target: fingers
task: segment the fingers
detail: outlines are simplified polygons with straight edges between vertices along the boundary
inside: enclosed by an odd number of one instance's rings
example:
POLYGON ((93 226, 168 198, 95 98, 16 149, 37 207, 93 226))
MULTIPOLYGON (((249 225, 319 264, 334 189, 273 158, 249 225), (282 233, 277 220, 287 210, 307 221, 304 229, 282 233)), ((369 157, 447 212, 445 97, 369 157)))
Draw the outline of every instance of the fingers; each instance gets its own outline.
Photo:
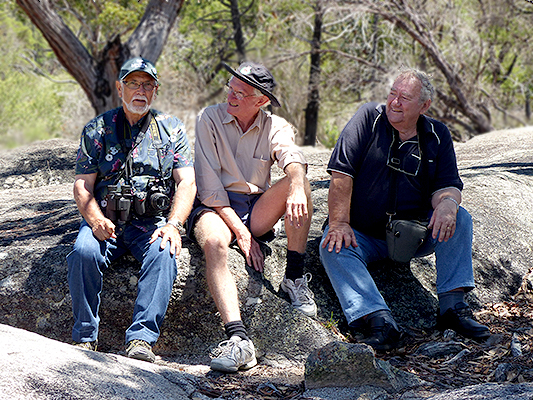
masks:
POLYGON ((106 240, 110 238, 116 238, 115 228, 115 224, 109 219, 105 218, 97 221, 96 223, 92 228, 93 233, 96 238, 101 241, 106 240))
POLYGON ((259 272, 263 272, 264 266, 264 256, 262 252, 259 244, 253 239, 252 240, 251 252, 252 264, 255 270, 259 272))
POLYGON ((331 253, 334 249, 337 254, 341 251, 343 244, 347 248, 351 245, 357 247, 355 235, 351 227, 346 223, 338 224, 338 226, 330 226, 327 234, 322 244, 322 247, 327 249, 331 253))
POLYGON ((159 228, 155 230, 151 236, 149 243, 150 244, 152 244, 160 235, 161 228, 159 228))
POLYGON ((249 234, 248 235, 237 238, 237 243, 239 247, 243 252, 245 256, 247 264, 252 267, 258 272, 262 272, 264 267, 264 256, 261 250, 259 243, 249 234))
POLYGON ((442 224, 440 228, 438 238, 439 242, 445 241, 446 242, 447 241, 454 235, 456 226, 455 227, 455 223, 451 225, 442 224))
POLYGON ((432 235, 433 239, 438 239, 438 242, 447 241, 454 235, 456 228, 456 218, 455 213, 451 213, 446 210, 441 210, 440 208, 436 208, 432 216, 430 221, 429 228, 432 228, 432 235))
MULTIPOLYGON (((303 226, 304 222, 306 222, 309 217, 309 215, 306 201, 294 201, 289 199, 286 204, 286 220, 293 226, 299 227, 303 226)), ((302 200, 307 200, 306 198, 302 200)))
POLYGON ((432 228, 432 235, 433 239, 438 239, 439 242, 446 241, 450 239, 454 235, 456 228, 456 224, 455 219, 449 218, 440 219, 436 219, 433 222, 433 216, 428 227, 432 228))
POLYGON ((158 237, 162 237, 160 247, 162 250, 166 248, 167 242, 170 242, 169 252, 177 258, 181 251, 182 244, 181 240, 181 236, 178 230, 171 226, 164 226, 164 227, 156 229, 152 235, 149 244, 154 243, 158 237))

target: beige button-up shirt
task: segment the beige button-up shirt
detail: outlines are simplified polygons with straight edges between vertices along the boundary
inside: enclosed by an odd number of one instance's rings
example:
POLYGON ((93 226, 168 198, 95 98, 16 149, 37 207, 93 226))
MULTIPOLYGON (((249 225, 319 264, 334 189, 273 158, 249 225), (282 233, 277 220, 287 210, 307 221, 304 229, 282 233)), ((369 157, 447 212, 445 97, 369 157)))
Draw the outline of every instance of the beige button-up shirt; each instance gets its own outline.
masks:
POLYGON ((196 123, 195 158, 195 171, 199 200, 208 207, 216 207, 231 206, 226 191, 249 194, 264 193, 271 185, 270 169, 275 161, 282 170, 290 163, 296 162, 306 165, 304 156, 294 141, 295 137, 294 129, 287 121, 280 117, 260 110, 254 122, 247 131, 243 132, 234 116, 227 112, 227 104, 223 103, 205 108, 199 113, 196 123))

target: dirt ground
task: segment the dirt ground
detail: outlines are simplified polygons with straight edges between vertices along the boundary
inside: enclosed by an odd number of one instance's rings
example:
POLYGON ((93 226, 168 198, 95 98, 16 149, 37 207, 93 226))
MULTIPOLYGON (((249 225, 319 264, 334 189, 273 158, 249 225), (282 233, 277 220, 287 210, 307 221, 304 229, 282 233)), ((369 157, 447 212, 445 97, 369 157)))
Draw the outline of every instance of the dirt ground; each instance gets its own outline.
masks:
MULTIPOLYGON (((533 382, 533 307, 532 296, 524 284, 522 289, 511 302, 488 304, 474 315, 479 321, 489 326, 492 336, 485 342, 481 343, 455 335, 450 331, 443 333, 438 331, 426 332, 405 327, 407 334, 401 347, 390 352, 375 355, 377 358, 388 361, 398 369, 415 374, 420 378, 433 384, 439 391, 490 382, 501 382, 516 383, 533 382), (419 347, 429 342, 442 342, 452 340, 461 343, 464 349, 459 355, 455 354, 443 358, 433 359, 415 353, 419 347)), ((233 374, 226 374, 210 371, 207 360, 198 360, 199 364, 185 364, 170 360, 161 360, 157 363, 194 375, 199 378, 201 393, 209 398, 270 400, 275 399, 305 399, 304 374, 304 367, 277 368, 260 363, 254 369, 233 374)), ((351 336, 345 336, 346 342, 355 342, 351 336)))

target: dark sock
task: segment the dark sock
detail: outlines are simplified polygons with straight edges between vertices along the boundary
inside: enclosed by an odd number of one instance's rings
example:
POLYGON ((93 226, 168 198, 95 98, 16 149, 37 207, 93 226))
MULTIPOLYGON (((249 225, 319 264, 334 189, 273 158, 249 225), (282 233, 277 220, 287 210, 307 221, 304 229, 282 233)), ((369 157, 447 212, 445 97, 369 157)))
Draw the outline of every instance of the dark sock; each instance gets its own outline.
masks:
POLYGON ((239 321, 233 321, 226 324, 225 325, 225 331, 227 335, 228 339, 235 335, 245 340, 250 340, 247 336, 246 328, 241 320, 237 320, 239 321))
POLYGON ((389 310, 379 310, 369 314, 366 318, 367 323, 370 319, 371 319, 375 317, 383 317, 385 321, 391 323, 396 330, 399 330, 398 326, 389 310))
POLYGON ((451 291, 439 294, 438 293, 439 303, 439 310, 441 316, 450 308, 454 308, 456 304, 463 302, 464 304, 464 298, 465 294, 463 290, 458 291, 451 291))
POLYGON ((287 250, 287 257, 286 278, 295 281, 295 279, 303 278, 304 265, 305 253, 302 254, 291 250, 287 250))

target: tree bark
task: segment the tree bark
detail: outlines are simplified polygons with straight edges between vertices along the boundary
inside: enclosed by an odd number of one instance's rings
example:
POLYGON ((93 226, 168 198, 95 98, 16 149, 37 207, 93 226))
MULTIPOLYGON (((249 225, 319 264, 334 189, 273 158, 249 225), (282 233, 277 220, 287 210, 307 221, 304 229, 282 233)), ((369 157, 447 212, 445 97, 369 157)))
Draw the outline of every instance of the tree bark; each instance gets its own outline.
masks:
POLYGON ((363 5, 369 13, 375 14, 392 23, 406 33, 413 39, 421 45, 428 56, 444 76, 455 99, 454 103, 457 111, 464 115, 472 124, 475 131, 479 133, 489 132, 493 129, 490 120, 487 116, 481 109, 475 107, 469 100, 467 95, 468 89, 464 84, 460 76, 460 69, 456 69, 449 63, 444 54, 440 51, 438 46, 433 38, 433 35, 429 27, 415 11, 403 2, 399 2, 393 1, 387 2, 371 0, 349 1, 352 3, 363 5))
POLYGON ((141 56, 155 63, 161 54, 171 29, 183 4, 184 0, 150 0, 139 24, 126 43, 122 43, 121 39, 118 35, 106 44, 103 50, 97 54, 91 54, 84 46, 55 10, 50 0, 16 0, 17 3, 28 16, 34 25, 40 30, 61 63, 64 67, 82 87, 97 115, 119 105, 120 101, 115 89, 115 84, 121 64, 129 58, 136 56, 141 56))
POLYGON ((244 38, 241 21, 241 15, 239 11, 238 0, 230 0, 230 7, 232 19, 232 23, 234 32, 234 36, 233 36, 236 47, 236 50, 239 64, 246 60, 246 52, 244 38))
POLYGON ((322 0, 317 0, 315 6, 315 13, 313 34, 313 38, 311 42, 310 69, 308 88, 308 100, 305 112, 305 132, 303 145, 315 146, 317 135, 320 100, 319 92, 321 73, 321 38, 324 12, 322 0))

